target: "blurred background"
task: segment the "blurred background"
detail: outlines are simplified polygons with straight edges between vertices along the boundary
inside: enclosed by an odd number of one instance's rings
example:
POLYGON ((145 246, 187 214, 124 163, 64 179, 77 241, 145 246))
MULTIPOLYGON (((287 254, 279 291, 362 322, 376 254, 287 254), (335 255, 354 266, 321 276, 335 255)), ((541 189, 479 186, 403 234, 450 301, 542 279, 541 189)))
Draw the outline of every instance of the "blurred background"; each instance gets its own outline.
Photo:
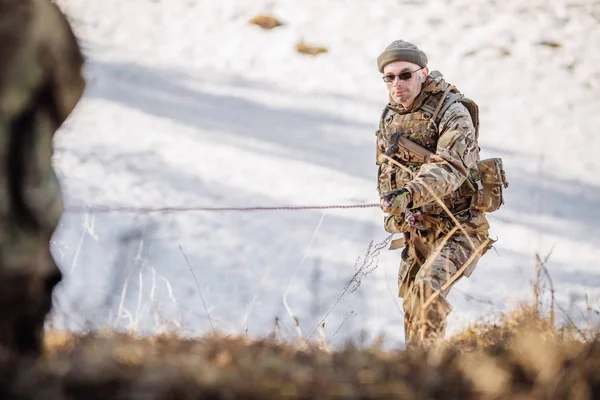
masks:
POLYGON ((393 39, 412 41, 427 53, 430 66, 480 105, 482 157, 502 157, 510 184, 504 207, 489 216, 492 237, 498 240, 469 279, 461 279, 448 297, 454 308, 447 334, 451 335, 477 320, 531 299, 538 254, 548 272, 546 296, 554 295, 560 319, 583 325, 595 323, 600 296, 600 139, 596 131, 600 121, 600 2, 589 0, 474 1, 304 0, 206 1, 192 0, 56 0, 68 16, 86 54, 87 90, 80 104, 56 136, 55 162, 68 206, 52 244, 65 278, 56 292, 51 327, 77 330, 111 328, 148 333, 171 331, 200 336, 213 330, 259 338, 273 332, 285 340, 311 337, 337 347, 350 339, 367 345, 381 337, 385 347, 403 347, 403 321, 396 287, 400 253, 383 249, 387 235, 382 226, 383 213, 377 208, 247 211, 188 211, 148 213, 139 208, 182 207, 259 207, 376 204, 375 131, 388 94, 376 66, 376 57, 393 39))

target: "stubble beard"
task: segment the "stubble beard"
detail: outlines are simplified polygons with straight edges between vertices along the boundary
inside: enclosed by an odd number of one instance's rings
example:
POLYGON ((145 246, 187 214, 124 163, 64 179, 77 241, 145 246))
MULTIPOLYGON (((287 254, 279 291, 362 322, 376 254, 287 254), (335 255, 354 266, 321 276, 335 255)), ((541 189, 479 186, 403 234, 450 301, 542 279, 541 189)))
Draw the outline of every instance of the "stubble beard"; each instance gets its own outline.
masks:
POLYGON ((413 99, 412 93, 409 91, 397 97, 396 96, 392 96, 392 97, 396 103, 401 104, 405 104, 409 102, 413 99))

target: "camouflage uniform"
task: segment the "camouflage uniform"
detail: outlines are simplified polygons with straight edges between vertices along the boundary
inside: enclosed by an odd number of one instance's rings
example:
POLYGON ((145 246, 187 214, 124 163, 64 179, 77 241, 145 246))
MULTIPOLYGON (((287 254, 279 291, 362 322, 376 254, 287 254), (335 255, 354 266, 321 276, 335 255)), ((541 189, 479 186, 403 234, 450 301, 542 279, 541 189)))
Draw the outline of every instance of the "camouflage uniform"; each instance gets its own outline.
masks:
POLYGON ((52 289, 62 278, 50 252, 50 240, 62 214, 63 208, 60 186, 52 167, 53 135, 72 111, 83 92, 85 83, 81 72, 83 57, 68 22, 55 5, 47 0, 0 0, 0 216, 2 220, 0 227, 0 349, 20 354, 39 354, 45 316, 50 309, 52 289))
MULTIPOLYGON (((428 339, 444 336, 447 317, 452 309, 446 298, 452 284, 440 293, 425 311, 423 306, 433 293, 440 290, 464 265, 474 252, 488 237, 489 226, 484 214, 469 207, 472 193, 467 182, 468 173, 479 159, 479 150, 471 117, 466 107, 459 102, 451 103, 435 122, 431 112, 444 98, 449 84, 436 72, 429 75, 423 84, 421 92, 408 110, 390 100, 384 111, 377 134, 378 191, 382 194, 390 190, 407 188, 413 197, 410 212, 417 216, 417 221, 407 219, 405 215, 386 215, 384 221, 385 231, 404 234, 405 243, 399 275, 399 294, 404 300, 406 344, 410 345, 416 339, 428 339), (427 162, 396 154, 392 157, 407 168, 402 169, 382 156, 389 150, 392 132, 398 132, 404 137, 434 153, 427 162), (453 234, 436 254, 435 250, 455 225, 425 186, 440 198, 465 229, 471 240, 460 230, 453 234)), ((473 259, 461 275, 470 276, 480 257, 490 247, 486 245, 484 251, 473 259)))

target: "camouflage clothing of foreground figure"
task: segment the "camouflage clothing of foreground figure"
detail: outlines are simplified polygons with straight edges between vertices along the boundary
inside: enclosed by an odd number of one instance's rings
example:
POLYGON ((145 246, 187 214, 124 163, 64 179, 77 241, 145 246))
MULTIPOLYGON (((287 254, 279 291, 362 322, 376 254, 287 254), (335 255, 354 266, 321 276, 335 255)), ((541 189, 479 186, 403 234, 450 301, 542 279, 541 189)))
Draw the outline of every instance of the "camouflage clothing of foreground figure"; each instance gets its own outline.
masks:
POLYGON ((403 41, 395 41, 378 57, 378 66, 390 93, 389 102, 382 115, 377 136, 378 189, 381 199, 382 208, 387 214, 383 220, 386 232, 403 234, 402 261, 399 274, 399 296, 403 298, 403 307, 405 314, 405 337, 407 346, 444 337, 448 316, 453 309, 446 299, 452 286, 460 276, 470 276, 480 258, 488 249, 488 223, 484 213, 471 207, 471 199, 475 190, 467 179, 480 159, 475 127, 469 110, 459 101, 449 100, 460 98, 458 89, 446 82, 438 71, 429 73, 426 55, 414 45, 403 41), (417 144, 432 154, 421 155, 410 152, 402 144, 402 140, 417 144), (440 198, 463 228, 448 236, 456 224, 435 198, 440 198), (481 252, 474 253, 483 244, 481 252))
POLYGON ((53 135, 72 111, 82 94, 85 85, 81 70, 83 58, 76 40, 67 21, 55 5, 48 0, 0 0, 0 216, 2 220, 0 227, 0 351, 12 354, 36 355, 40 353, 44 319, 51 306, 52 289, 61 279, 61 274, 50 252, 50 240, 63 211, 61 192, 57 178, 52 167, 53 135))

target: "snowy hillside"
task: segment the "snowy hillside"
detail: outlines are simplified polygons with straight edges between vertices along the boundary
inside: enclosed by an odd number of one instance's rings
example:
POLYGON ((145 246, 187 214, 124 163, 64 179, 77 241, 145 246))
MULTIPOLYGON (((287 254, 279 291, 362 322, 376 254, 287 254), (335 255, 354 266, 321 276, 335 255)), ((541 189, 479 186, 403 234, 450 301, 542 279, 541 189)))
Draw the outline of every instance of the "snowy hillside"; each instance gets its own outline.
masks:
MULTIPOLYGON (((60 0, 86 52, 88 86, 82 102, 56 137, 56 162, 68 206, 205 207, 355 204, 376 203, 374 151, 374 132, 387 96, 376 67, 375 57, 394 39, 411 40, 428 53, 431 69, 437 69, 482 107, 481 155, 503 158, 511 185, 506 194, 506 206, 490 217, 497 248, 486 255, 470 280, 461 280, 449 297, 455 309, 450 321, 449 334, 482 315, 509 308, 530 295, 536 252, 549 257, 548 266, 560 306, 581 319, 587 318, 586 307, 600 310, 600 162, 598 158, 600 116, 600 8, 585 0, 488 1, 288 0, 223 1, 165 0, 60 0), (279 17, 285 24, 267 32, 247 22, 261 12, 279 17), (330 52, 313 57, 297 53, 294 46, 300 39, 327 47, 330 52)), ((214 329, 260 337, 272 331, 277 316, 282 337, 308 336, 330 309, 323 332, 332 346, 360 336, 369 342, 384 333, 387 346, 402 346, 403 328, 395 286, 400 252, 382 251, 377 269, 363 279, 359 288, 336 303, 371 241, 378 243, 386 238, 379 208, 292 211, 131 213, 66 212, 52 247, 66 276, 56 295, 55 325, 77 329, 112 326, 149 332, 176 327, 189 334, 202 334, 214 329), (299 333, 285 305, 299 318, 299 333)))

